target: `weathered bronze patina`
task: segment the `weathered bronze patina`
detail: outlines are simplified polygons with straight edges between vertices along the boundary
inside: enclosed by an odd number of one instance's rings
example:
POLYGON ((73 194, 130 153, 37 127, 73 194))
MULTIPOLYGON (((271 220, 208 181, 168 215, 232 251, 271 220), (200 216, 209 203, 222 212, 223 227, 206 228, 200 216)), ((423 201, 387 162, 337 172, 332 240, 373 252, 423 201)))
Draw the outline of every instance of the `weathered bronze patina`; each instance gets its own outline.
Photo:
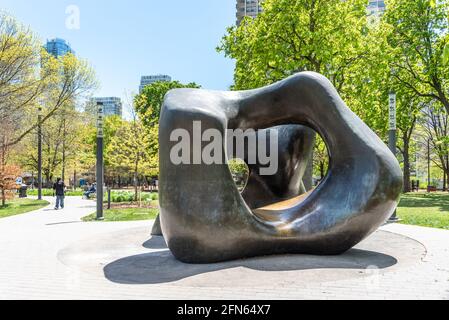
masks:
MULTIPOLYGON (((350 249, 372 233, 390 217, 396 208, 402 187, 402 173, 397 160, 382 141, 346 106, 331 83, 323 76, 310 72, 297 74, 271 86, 255 90, 240 92, 219 92, 189 89, 172 90, 166 97, 160 120, 160 185, 161 227, 169 248, 177 259, 189 263, 208 263, 262 255, 289 253, 302 253, 322 255, 340 254, 350 249), (194 121, 202 121, 202 130, 217 129, 224 135, 227 129, 279 130, 285 133, 280 140, 280 171, 273 176, 258 176, 253 166, 247 188, 242 195, 237 189, 228 166, 224 164, 174 165, 170 158, 171 149, 176 143, 169 139, 173 130, 181 128, 192 133, 194 121), (322 136, 328 147, 330 158, 329 172, 323 182, 307 196, 301 196, 301 181, 314 138, 313 130, 322 136)), ((226 155, 226 145, 223 143, 223 154, 226 155)))

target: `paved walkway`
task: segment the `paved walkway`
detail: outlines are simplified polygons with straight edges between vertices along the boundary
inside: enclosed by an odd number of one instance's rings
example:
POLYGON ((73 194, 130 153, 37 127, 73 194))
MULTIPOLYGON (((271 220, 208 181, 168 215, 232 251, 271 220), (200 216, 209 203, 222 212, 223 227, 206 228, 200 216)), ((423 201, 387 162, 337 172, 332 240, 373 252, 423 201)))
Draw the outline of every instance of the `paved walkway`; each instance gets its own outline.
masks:
POLYGON ((54 211, 50 207, 28 214, 0 219, 0 299, 449 299, 449 231, 400 225, 388 225, 348 253, 338 257, 295 256, 267 257, 209 265, 186 265, 175 260, 166 247, 162 238, 150 238, 151 222, 146 221, 119 223, 82 223, 80 218, 95 211, 95 203, 77 198, 67 198, 65 211, 54 211))

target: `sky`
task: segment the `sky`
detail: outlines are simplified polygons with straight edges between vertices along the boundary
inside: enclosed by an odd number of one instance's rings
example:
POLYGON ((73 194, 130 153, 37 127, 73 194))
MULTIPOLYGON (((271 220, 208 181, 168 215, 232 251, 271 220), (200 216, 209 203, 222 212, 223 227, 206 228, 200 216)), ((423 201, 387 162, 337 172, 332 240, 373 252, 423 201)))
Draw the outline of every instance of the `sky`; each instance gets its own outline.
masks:
POLYGON ((4 10, 15 17, 23 24, 30 27, 42 41, 58 37, 67 40, 78 56, 88 60, 94 68, 101 87, 93 96, 117 96, 122 98, 124 103, 129 102, 131 96, 138 92, 141 75, 168 74, 174 79, 185 83, 194 81, 206 89, 228 90, 233 81, 234 62, 215 50, 228 26, 235 24, 235 0, 195 0, 191 1, 181 0, 70 0, 0 0, 0 9, 4 10))

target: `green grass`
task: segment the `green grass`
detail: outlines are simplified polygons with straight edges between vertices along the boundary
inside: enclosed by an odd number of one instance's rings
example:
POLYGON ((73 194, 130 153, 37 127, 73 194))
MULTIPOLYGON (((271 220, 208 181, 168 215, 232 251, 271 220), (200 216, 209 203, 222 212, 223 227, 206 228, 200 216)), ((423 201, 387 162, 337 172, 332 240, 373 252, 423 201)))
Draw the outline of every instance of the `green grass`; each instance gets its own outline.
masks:
MULTIPOLYGON (((135 196, 133 191, 122 191, 112 190, 111 195, 111 203, 126 203, 133 202, 135 196)), ((158 200, 158 193, 149 193, 141 193, 140 200, 146 202, 158 200)), ((67 196, 76 196, 83 197, 84 191, 80 189, 74 190, 76 191, 71 190, 67 190, 65 194, 67 196)), ((54 196, 54 189, 42 189, 42 196, 54 196)), ((38 190, 36 189, 32 190, 28 188, 27 193, 30 196, 38 196, 38 190)), ((104 197, 104 201, 107 202, 107 192, 105 192, 104 197)), ((95 194, 90 197, 94 198, 95 194)))
POLYGON ((444 229, 449 230, 449 193, 433 193, 429 194, 421 193, 410 193, 402 196, 402 198, 398 208, 398 216, 402 221, 401 223, 405 224, 444 229))
MULTIPOLYGON (((65 194, 67 196, 83 196, 84 191, 80 189, 78 189, 74 191, 72 190, 67 190, 65 194)), ((42 195, 45 196, 54 196, 54 192, 56 192, 52 189, 42 189, 42 195)), ((30 196, 37 196, 38 194, 38 190, 36 189, 30 190, 32 189, 28 189, 27 191, 27 195, 30 196)))
MULTIPOLYGON (((133 202, 134 200, 135 195, 133 191, 117 191, 113 190, 111 193, 111 202, 116 203, 124 203, 133 202)), ((140 196, 140 200, 142 201, 146 201, 146 202, 158 200, 158 194, 156 193, 141 193, 140 196)), ((107 193, 104 198, 107 199, 107 193)))
POLYGON ((49 202, 42 200, 42 201, 27 199, 14 199, 7 202, 5 206, 0 206, 0 218, 4 218, 7 217, 21 214, 33 211, 40 209, 49 205, 49 202))
MULTIPOLYGON (((150 208, 125 208, 123 209, 118 209, 104 210, 104 221, 109 222, 132 221, 149 220, 155 219, 160 211, 154 208, 148 209, 150 208)), ((87 216, 82 219, 83 221, 88 222, 96 221, 96 213, 94 213, 88 216, 87 216)))
MULTIPOLYGON (((423 193, 410 193, 402 196, 398 209, 398 215, 401 220, 401 223, 405 224, 436 228, 449 230, 449 193, 433 193, 429 194, 423 193)), ((124 221, 150 220, 155 219, 160 210, 154 208, 150 209, 146 208, 116 208, 118 209, 105 210, 105 221, 113 222, 124 221)), ((95 213, 83 218, 83 221, 95 221, 96 217, 95 213)), ((157 200, 149 201, 152 206, 157 206, 157 200)))

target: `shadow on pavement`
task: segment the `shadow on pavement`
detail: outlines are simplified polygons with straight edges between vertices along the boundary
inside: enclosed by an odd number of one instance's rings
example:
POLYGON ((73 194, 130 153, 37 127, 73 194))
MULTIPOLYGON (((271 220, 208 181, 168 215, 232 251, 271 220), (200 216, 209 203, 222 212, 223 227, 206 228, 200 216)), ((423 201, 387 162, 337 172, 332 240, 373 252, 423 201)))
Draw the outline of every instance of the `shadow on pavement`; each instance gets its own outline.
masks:
POLYGON ((46 226, 54 226, 59 225, 72 224, 83 223, 83 221, 69 221, 65 222, 61 222, 53 223, 46 224, 46 226))
POLYGON ((143 245, 144 248, 151 249, 168 249, 165 240, 162 236, 153 236, 150 240, 146 241, 143 245))
MULTIPOLYGON (((288 255, 263 257, 213 264, 194 265, 190 264, 185 264, 176 260, 169 250, 132 256, 117 260, 105 266, 103 270, 106 278, 113 282, 123 284, 157 284, 173 282, 194 276, 221 270, 231 269, 241 267, 261 271, 292 271, 318 269, 346 269, 365 270, 373 266, 382 269, 398 264, 398 260, 391 256, 376 252, 353 249, 342 255, 334 256, 288 255)), ((154 249, 155 247, 162 248, 163 237, 157 237, 146 242, 144 246, 154 249)))

